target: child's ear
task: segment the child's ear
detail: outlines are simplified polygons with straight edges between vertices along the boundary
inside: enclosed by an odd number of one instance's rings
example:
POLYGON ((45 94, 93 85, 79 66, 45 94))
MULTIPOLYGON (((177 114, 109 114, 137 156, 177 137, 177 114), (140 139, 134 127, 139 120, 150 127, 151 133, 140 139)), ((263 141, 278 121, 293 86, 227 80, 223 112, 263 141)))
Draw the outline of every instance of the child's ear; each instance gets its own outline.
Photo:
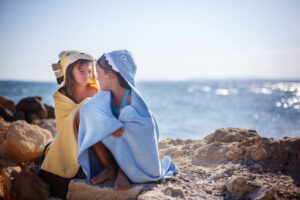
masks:
POLYGON ((114 79, 116 77, 114 73, 110 71, 107 73, 107 74, 109 78, 110 79, 114 79))

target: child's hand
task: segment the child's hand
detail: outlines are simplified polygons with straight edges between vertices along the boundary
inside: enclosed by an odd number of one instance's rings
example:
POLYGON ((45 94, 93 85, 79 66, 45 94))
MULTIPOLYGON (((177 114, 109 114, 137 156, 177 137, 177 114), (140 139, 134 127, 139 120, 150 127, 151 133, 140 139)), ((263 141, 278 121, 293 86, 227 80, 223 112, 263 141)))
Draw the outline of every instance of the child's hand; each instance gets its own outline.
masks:
POLYGON ((121 137, 124 131, 125 131, 124 127, 122 127, 116 131, 112 133, 113 137, 121 137))

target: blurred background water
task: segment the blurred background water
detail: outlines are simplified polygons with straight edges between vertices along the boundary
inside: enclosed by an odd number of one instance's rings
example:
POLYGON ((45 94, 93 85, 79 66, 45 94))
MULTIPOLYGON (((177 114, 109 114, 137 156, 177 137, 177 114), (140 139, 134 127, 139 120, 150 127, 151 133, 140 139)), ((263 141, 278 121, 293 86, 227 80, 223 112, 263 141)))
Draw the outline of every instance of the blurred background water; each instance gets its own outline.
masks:
MULTIPOLYGON (((283 80, 200 80, 195 81, 175 82, 138 82, 137 86, 152 111, 156 117, 160 130, 160 139, 169 138, 200 139, 219 128, 234 127, 257 130, 260 135, 268 137, 279 138, 286 136, 300 136, 300 80, 283 80)), ((32 82, 10 81, 0 81, 0 95, 13 100, 17 103, 20 99, 30 96, 41 96, 46 104, 54 106, 54 101, 52 96, 58 88, 57 84, 53 82, 32 82)))

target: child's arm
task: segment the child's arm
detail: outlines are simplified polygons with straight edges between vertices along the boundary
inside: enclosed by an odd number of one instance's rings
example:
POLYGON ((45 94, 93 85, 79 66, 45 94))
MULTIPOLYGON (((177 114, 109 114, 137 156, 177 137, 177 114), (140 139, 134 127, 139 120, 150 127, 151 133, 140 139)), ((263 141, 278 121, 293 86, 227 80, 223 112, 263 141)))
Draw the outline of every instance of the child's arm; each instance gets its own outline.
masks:
POLYGON ((124 127, 122 127, 116 131, 112 133, 113 137, 121 137, 124 131, 125 131, 124 127))

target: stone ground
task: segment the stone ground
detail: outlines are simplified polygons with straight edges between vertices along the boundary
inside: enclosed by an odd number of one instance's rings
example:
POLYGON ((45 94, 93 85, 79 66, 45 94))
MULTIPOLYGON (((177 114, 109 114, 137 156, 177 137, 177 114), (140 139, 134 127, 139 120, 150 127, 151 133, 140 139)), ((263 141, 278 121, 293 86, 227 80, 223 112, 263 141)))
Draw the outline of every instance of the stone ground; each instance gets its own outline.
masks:
MULTIPOLYGON (((231 199, 300 199, 300 137, 290 138, 286 137, 279 140, 261 137, 256 131, 236 128, 217 129, 202 140, 165 139, 159 143, 160 156, 169 155, 181 171, 172 178, 158 182, 134 185, 130 191, 120 192, 112 190, 109 184, 94 186, 82 180, 74 180, 69 186, 68 199, 92 199, 101 192, 106 195, 108 199, 122 199, 126 196, 131 199, 231 199), (81 193, 81 197, 75 193, 81 190, 90 192, 81 193)), ((31 173, 30 168, 35 166, 34 159, 41 154, 41 141, 46 144, 53 133, 53 121, 35 123, 44 129, 48 129, 50 132, 41 131, 38 127, 23 122, 13 123, 13 126, 26 128, 10 128, 11 124, 4 121, 0 117, 0 199, 49 199, 49 189, 35 174, 31 173), (19 143, 15 142, 11 146, 10 135, 21 135, 19 143), (30 138, 26 131, 33 131, 35 139, 30 138), (31 153, 21 161, 25 151, 31 153), (24 151, 19 150, 24 147, 24 151)))

